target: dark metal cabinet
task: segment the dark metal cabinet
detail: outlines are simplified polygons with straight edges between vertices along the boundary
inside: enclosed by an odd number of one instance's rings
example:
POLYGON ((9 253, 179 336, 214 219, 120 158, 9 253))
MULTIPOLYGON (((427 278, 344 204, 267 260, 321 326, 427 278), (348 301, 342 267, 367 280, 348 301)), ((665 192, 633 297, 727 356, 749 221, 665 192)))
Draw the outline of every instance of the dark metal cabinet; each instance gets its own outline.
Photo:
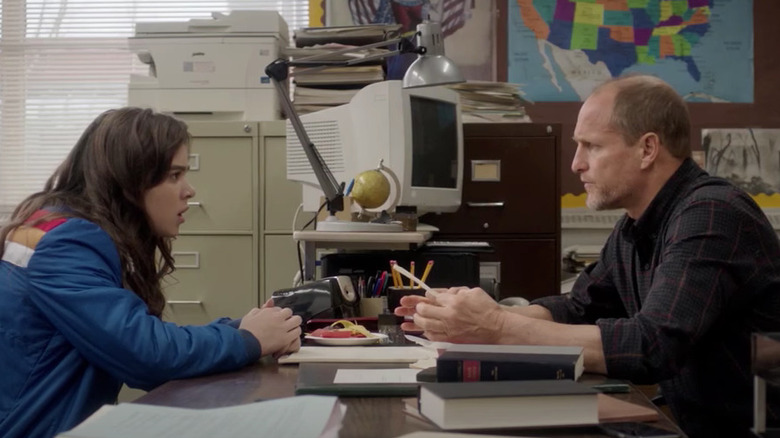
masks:
POLYGON ((464 124, 464 181, 461 207, 455 213, 423 216, 422 222, 436 226, 440 230, 433 238, 437 240, 464 241, 487 241, 493 245, 495 252, 480 254, 480 262, 500 262, 500 298, 519 296, 529 299, 558 293, 560 289, 560 176, 561 125, 500 123, 464 124))

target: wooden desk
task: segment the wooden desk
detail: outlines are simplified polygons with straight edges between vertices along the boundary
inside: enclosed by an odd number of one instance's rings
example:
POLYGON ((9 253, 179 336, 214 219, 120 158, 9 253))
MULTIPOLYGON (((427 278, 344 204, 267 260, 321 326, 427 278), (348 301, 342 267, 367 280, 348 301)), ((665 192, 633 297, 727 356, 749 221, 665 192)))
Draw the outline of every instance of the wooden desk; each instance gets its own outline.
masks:
MULTIPOLYGON (((297 365, 279 365, 269 358, 236 372, 218 374, 202 377, 168 382, 136 400, 135 403, 193 408, 212 408, 249 403, 260 400, 293 396, 298 370, 297 365)), ((433 424, 405 414, 403 398, 397 397, 345 397, 340 399, 348 408, 339 434, 339 438, 364 438, 369 435, 374 438, 391 438, 415 431, 438 430, 433 424)), ((594 427, 589 428, 531 429, 511 431, 487 431, 484 433, 526 435, 552 437, 606 437, 594 427)), ((628 394, 615 394, 618 398, 647 406, 654 406, 640 391, 633 388, 628 394)), ((653 424, 683 433, 659 410, 661 419, 653 424)), ((584 377, 582 381, 595 383, 601 377, 584 377)))

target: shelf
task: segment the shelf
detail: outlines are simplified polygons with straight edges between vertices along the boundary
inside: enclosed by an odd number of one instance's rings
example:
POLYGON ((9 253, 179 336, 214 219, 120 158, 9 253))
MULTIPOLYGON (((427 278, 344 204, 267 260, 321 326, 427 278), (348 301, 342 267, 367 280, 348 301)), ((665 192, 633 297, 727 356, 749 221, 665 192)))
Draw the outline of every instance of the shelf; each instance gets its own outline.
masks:
POLYGON ((297 231, 292 234, 295 241, 301 241, 313 243, 319 248, 367 249, 377 248, 378 249, 404 249, 414 244, 419 245, 425 243, 432 235, 434 231, 396 232, 333 232, 311 231, 297 231))

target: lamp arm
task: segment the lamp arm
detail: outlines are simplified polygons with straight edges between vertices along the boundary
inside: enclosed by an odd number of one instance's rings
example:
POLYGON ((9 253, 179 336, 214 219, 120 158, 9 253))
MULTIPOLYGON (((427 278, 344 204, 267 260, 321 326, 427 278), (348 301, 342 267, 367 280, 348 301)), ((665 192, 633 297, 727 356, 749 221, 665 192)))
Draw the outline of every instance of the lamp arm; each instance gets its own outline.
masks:
POLYGON ((276 89, 279 96, 281 105, 291 124, 313 170, 320 186, 324 193, 328 204, 328 210, 332 213, 343 210, 343 184, 339 184, 305 131, 303 123, 294 108, 289 96, 289 92, 284 82, 288 78, 289 65, 288 60, 278 59, 266 67, 266 73, 270 78, 276 89))
POLYGON ((343 210, 344 185, 337 182, 331 171, 306 132, 304 126, 291 101, 286 81, 289 75, 289 67, 294 66, 324 67, 329 66, 346 66, 364 63, 370 60, 381 59, 401 53, 425 53, 426 48, 417 46, 406 38, 398 38, 357 47, 350 47, 331 53, 303 58, 298 60, 277 59, 266 67, 265 72, 269 76, 277 91, 281 105, 291 124, 313 170, 320 186, 326 197, 329 212, 333 213, 343 210), (338 55, 371 48, 384 47, 394 44, 400 45, 397 50, 361 58, 345 61, 330 61, 322 59, 338 55))

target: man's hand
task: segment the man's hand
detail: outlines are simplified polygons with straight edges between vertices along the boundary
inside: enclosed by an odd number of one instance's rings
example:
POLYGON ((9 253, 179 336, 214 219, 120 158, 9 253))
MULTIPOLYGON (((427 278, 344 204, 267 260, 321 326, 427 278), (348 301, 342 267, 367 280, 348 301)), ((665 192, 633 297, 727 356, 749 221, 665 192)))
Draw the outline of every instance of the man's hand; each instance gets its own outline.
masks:
POLYGON ((414 315, 414 324, 406 323, 402 324, 402 330, 423 330, 425 335, 429 340, 462 343, 499 343, 501 338, 501 329, 503 325, 505 311, 485 292, 478 288, 451 288, 445 291, 437 291, 436 297, 429 293, 425 298, 410 296, 404 297, 395 313, 402 316, 414 315))
POLYGON ((292 310, 288 308, 270 307, 269 303, 265 303, 262 308, 254 308, 242 318, 239 328, 244 329, 252 333, 261 345, 261 351, 263 355, 273 355, 277 357, 281 355, 298 351, 300 346, 301 325, 302 321, 300 317, 292 314, 292 310))

